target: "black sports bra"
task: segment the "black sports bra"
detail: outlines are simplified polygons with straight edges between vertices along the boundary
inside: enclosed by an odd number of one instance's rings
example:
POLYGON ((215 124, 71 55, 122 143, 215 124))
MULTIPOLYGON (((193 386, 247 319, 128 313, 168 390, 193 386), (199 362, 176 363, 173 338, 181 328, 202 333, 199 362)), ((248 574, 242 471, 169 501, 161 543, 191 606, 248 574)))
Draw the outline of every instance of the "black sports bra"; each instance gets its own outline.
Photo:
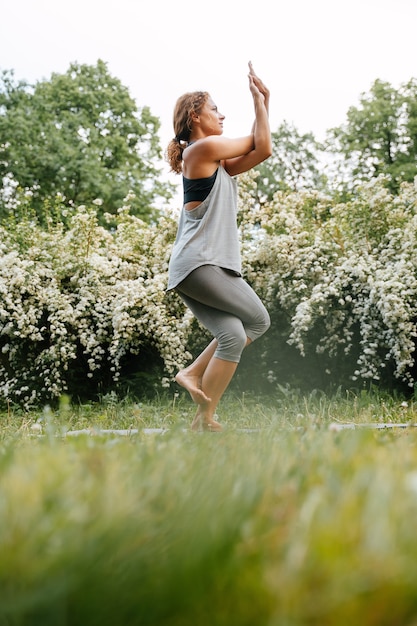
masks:
POLYGON ((216 170, 210 177, 194 179, 190 179, 183 176, 184 204, 193 201, 202 201, 206 199, 212 188, 216 179, 217 174, 218 170, 216 170))

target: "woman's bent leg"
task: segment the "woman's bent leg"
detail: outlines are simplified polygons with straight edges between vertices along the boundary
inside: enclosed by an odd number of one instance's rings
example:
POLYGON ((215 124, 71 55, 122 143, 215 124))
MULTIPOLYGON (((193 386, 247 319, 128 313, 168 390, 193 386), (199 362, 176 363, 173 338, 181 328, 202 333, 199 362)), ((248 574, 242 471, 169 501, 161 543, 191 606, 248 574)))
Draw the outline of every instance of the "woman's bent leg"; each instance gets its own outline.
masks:
POLYGON ((202 388, 202 379, 207 367, 217 348, 218 343, 216 338, 212 340, 212 341, 205 349, 195 360, 194 362, 185 368, 179 371, 175 377, 177 383, 188 391, 193 401, 197 404, 204 404, 210 402, 211 398, 206 395, 202 388))
POLYGON ((232 277, 225 271, 213 266, 205 266, 193 272, 179 287, 178 291, 185 302, 197 318, 216 337, 190 366, 179 372, 176 378, 177 382, 186 388, 193 399, 199 406, 191 429, 221 430, 221 426, 215 421, 214 417, 217 405, 232 379, 237 367, 241 353, 246 345, 265 332, 269 326, 269 317, 264 306, 250 287, 240 278, 232 277))
POLYGON ((221 311, 238 319, 243 326, 246 334, 253 342, 268 330, 270 323, 269 315, 265 307, 253 289, 240 277, 232 275, 228 272, 216 266, 207 265, 194 270, 177 288, 178 292, 197 318, 207 328, 217 337, 219 344, 216 356, 230 360, 235 360, 235 355, 229 356, 227 345, 223 346, 222 338, 218 335, 222 328, 216 327, 213 331, 210 316, 210 311, 221 311), (192 303, 198 303, 205 306, 196 311, 189 305, 188 298, 191 298, 192 303), (202 312, 205 319, 199 319, 202 312))

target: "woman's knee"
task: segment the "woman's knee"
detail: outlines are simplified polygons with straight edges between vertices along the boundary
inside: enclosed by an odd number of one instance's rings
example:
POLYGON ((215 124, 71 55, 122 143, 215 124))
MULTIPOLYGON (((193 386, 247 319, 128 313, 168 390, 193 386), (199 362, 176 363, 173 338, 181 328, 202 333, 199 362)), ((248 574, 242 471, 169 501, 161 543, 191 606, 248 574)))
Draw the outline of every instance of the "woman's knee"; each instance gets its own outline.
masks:
POLYGON ((248 337, 253 341, 259 338, 268 331, 267 330, 271 327, 271 322, 269 314, 266 309, 263 309, 252 324, 247 326, 246 331, 248 337))
POLYGON ((263 321, 261 324, 261 335, 265 333, 270 328, 271 324, 271 320, 269 314, 265 308, 265 312, 263 321))

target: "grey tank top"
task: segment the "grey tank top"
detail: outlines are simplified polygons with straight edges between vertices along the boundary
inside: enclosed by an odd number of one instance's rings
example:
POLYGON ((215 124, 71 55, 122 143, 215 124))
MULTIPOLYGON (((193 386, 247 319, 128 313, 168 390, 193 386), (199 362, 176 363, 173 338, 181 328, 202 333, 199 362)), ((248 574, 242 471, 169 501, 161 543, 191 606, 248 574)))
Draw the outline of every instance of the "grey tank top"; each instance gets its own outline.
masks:
POLYGON ((237 207, 237 184, 235 179, 230 176, 223 167, 219 165, 217 177, 207 198, 193 210, 185 210, 183 206, 180 216, 177 233, 169 264, 168 281, 168 290, 175 288, 180 283, 194 270, 203 265, 215 265, 231 271, 237 275, 241 275, 240 245, 236 221, 237 207))

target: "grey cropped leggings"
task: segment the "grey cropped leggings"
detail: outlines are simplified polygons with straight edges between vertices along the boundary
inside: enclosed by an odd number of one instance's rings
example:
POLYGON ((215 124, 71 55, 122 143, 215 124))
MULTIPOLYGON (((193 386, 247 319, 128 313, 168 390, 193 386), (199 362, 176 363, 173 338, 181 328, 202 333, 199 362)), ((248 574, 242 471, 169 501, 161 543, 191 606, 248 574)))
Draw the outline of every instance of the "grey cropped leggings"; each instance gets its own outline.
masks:
POLYGON ((214 356, 227 361, 239 362, 248 338, 254 341, 267 331, 270 325, 269 314, 259 298, 250 286, 241 278, 217 266, 209 265, 204 265, 191 272, 176 288, 185 303, 195 316, 217 339, 218 345, 214 356))

